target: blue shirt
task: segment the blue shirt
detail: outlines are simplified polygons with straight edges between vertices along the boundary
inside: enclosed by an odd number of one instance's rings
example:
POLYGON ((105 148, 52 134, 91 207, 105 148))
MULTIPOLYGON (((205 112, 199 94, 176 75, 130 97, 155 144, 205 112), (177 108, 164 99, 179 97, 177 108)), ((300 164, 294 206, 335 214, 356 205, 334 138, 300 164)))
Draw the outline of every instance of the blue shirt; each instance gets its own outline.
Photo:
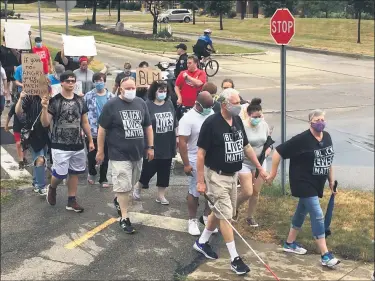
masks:
POLYGON ((104 105, 108 100, 108 99, 107 95, 102 96, 96 95, 96 102, 97 116, 100 116, 104 105))
POLYGON ((53 74, 49 74, 48 76, 47 74, 48 79, 51 81, 51 85, 56 85, 61 83, 60 80, 56 79, 56 78, 53 74))
MULTIPOLYGON (((19 65, 16 69, 14 73, 14 79, 21 83, 22 83, 22 75, 23 77, 22 65, 19 65)), ((19 87, 18 85, 17 90, 19 94, 22 90, 22 87, 19 87)))
POLYGON ((198 40, 200 40, 205 41, 208 45, 212 45, 213 43, 210 37, 211 36, 205 35, 201 35, 203 36, 200 36, 198 40))

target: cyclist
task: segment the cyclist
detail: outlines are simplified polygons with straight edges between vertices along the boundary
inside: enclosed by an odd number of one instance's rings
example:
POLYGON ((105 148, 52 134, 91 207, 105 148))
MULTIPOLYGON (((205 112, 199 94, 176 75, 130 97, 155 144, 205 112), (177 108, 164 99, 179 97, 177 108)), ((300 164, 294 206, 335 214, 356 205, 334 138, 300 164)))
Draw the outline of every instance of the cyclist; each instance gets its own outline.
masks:
POLYGON ((210 29, 206 29, 205 31, 204 29, 204 35, 200 36, 197 41, 197 43, 193 46, 193 50, 196 55, 199 59, 201 61, 203 56, 203 61, 204 63, 209 56, 210 56, 211 52, 215 53, 216 52, 213 46, 213 43, 211 37, 212 32, 210 29))

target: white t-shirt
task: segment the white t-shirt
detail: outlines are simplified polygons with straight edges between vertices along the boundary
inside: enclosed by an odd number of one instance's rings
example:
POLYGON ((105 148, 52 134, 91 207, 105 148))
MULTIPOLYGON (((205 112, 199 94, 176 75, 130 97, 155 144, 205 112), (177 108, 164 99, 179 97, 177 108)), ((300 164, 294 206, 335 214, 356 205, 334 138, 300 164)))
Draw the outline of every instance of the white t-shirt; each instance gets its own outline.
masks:
POLYGON ((3 67, 1 67, 1 75, 0 90, 0 96, 3 96, 4 94, 4 85, 3 80, 7 80, 6 72, 5 71, 3 67))
POLYGON ((188 147, 188 156, 190 162, 196 162, 198 149, 197 144, 201 127, 203 122, 211 115, 215 113, 211 110, 211 114, 204 116, 199 113, 193 108, 184 115, 179 122, 179 127, 178 131, 180 136, 189 136, 187 145, 188 147))

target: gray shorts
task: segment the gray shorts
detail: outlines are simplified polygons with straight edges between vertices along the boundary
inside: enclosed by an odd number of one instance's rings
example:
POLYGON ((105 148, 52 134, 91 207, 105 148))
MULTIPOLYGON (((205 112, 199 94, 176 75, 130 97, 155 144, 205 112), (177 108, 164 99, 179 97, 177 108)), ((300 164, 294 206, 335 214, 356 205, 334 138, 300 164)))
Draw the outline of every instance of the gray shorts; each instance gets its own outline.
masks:
POLYGON ((196 166, 196 162, 190 162, 190 165, 193 167, 192 176, 189 176, 189 191, 188 191, 193 197, 198 198, 199 198, 200 194, 197 190, 197 175, 196 166))
POLYGON ((142 158, 141 160, 132 162, 133 161, 115 161, 111 160, 110 162, 112 174, 112 178, 113 190, 114 192, 123 193, 130 192, 135 184, 136 184, 140 177, 142 166, 142 158))

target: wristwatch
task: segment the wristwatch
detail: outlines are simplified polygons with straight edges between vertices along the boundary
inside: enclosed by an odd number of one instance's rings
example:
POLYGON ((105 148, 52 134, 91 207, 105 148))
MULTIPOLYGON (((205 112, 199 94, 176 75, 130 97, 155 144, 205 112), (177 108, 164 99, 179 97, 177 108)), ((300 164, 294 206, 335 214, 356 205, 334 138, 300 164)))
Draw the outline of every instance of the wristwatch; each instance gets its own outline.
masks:
POLYGON ((147 146, 148 149, 154 149, 154 146, 147 146))

